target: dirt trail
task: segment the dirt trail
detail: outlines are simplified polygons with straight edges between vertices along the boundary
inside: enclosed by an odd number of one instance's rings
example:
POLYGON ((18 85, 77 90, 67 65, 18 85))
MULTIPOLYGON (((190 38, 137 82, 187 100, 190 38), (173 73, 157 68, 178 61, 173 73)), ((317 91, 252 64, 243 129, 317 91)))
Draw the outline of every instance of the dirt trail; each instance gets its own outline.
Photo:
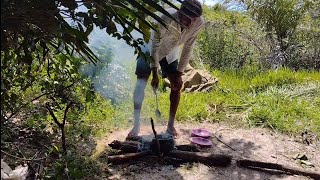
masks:
MULTIPOLYGON (((204 128, 210 131, 214 135, 211 139, 214 145, 208 149, 202 149, 203 152, 219 153, 231 155, 235 158, 240 158, 257 160, 266 162, 277 163, 287 166, 301 169, 302 170, 320 173, 320 142, 315 142, 311 145, 305 145, 290 137, 261 128, 243 129, 234 129, 225 125, 204 123, 200 124, 178 124, 176 127, 181 135, 176 141, 177 144, 189 144, 190 131, 194 128, 204 128), (303 166, 293 159, 297 153, 304 154, 308 157, 308 161, 312 163, 315 167, 303 166), (228 148, 225 144, 229 146, 228 148)), ((250 180, 257 179, 282 179, 291 180, 310 179, 302 176, 296 176, 273 174, 241 168, 234 165, 224 168, 209 167, 199 163, 183 164, 171 163, 168 159, 164 159, 160 162, 155 162, 155 159, 150 158, 146 158, 142 160, 128 164, 112 166, 107 170, 113 175, 109 179, 155 179, 160 180, 164 179, 185 180, 210 180, 214 179, 229 180, 246 179, 250 180)), ((114 140, 118 140, 123 141, 130 129, 126 130, 118 131, 113 133, 101 141, 102 145, 106 145, 114 140)), ((140 134, 145 137, 152 138, 152 131, 150 126, 142 126, 140 134)), ((155 127, 159 133, 164 131, 164 127, 155 127)))

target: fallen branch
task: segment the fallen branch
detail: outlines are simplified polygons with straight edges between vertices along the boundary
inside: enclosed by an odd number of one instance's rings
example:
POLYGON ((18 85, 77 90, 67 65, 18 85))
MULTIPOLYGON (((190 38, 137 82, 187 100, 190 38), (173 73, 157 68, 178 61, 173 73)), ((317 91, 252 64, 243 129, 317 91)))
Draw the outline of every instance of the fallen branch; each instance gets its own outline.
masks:
POLYGON ((236 151, 236 150, 221 140, 215 135, 213 136, 220 142, 229 148, 234 151, 236 151))
POLYGON ((262 168, 262 170, 268 169, 272 170, 276 170, 281 171, 287 173, 293 174, 307 176, 316 179, 320 179, 320 174, 317 174, 312 172, 302 171, 298 169, 290 167, 285 167, 282 165, 274 163, 269 163, 256 161, 250 160, 237 160, 237 165, 241 167, 252 168, 258 170, 260 169, 258 168, 262 168))
POLYGON ((28 159, 19 157, 8 153, 2 150, 1 151, 2 153, 14 158, 19 159, 25 161, 40 161, 46 159, 47 157, 40 158, 34 159, 28 159))

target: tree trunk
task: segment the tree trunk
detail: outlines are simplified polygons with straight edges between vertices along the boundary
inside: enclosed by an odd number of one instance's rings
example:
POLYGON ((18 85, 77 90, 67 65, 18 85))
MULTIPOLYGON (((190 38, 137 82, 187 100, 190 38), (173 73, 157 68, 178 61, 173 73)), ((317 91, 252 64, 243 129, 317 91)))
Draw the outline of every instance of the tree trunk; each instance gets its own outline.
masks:
POLYGON ((66 147, 65 132, 65 126, 63 125, 59 128, 61 129, 62 137, 61 136, 62 143, 62 147, 64 152, 66 152, 66 147))

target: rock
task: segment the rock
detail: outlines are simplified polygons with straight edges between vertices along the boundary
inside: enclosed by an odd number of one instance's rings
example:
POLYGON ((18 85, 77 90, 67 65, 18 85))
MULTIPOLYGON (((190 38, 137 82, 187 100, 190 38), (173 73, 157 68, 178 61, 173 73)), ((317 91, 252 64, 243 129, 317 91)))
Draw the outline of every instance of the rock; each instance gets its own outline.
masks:
POLYGON ((28 167, 26 166, 17 166, 13 171, 1 158, 1 180, 25 180, 28 174, 28 167))
MULTIPOLYGON (((183 75, 182 76, 183 85, 182 87, 182 91, 189 92, 209 92, 211 89, 212 91, 213 86, 218 83, 218 79, 213 77, 209 72, 205 70, 195 69, 192 66, 188 65, 185 70, 183 75)), ((166 88, 170 87, 170 82, 168 79, 164 79, 164 85, 166 88)))
POLYGON ((184 75, 182 76, 183 84, 183 88, 181 89, 184 89, 188 87, 190 87, 194 85, 198 85, 202 83, 201 81, 202 77, 199 72, 197 72, 196 70, 192 72, 188 77, 188 75, 184 75))
MULTIPOLYGON (((3 172, 7 174, 9 174, 12 170, 7 164, 7 163, 2 160, 4 159, 1 159, 1 172, 3 172)), ((1 176, 2 178, 2 175, 1 176)))

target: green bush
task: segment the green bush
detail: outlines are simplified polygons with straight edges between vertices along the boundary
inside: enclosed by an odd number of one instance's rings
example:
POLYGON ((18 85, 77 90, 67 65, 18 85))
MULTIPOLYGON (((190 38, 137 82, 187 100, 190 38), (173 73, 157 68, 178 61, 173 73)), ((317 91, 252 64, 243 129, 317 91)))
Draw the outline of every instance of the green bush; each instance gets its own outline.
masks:
POLYGON ((205 26, 198 37, 195 53, 195 64, 200 64, 198 63, 209 65, 210 68, 226 69, 231 68, 236 69, 244 67, 246 65, 250 65, 259 63, 260 58, 267 52, 268 48, 265 41, 263 41, 264 35, 258 28, 257 24, 244 14, 239 12, 234 12, 204 7, 204 16, 206 21, 205 26))
POLYGON ((100 136, 113 129, 115 125, 114 119, 115 115, 115 108, 116 107, 112 106, 111 101, 104 99, 101 95, 97 94, 96 93, 96 98, 91 102, 86 103, 85 106, 85 112, 81 115, 83 116, 79 116, 77 122, 73 128, 79 132, 82 132, 84 136, 90 136, 88 135, 96 136, 100 136))
POLYGON ((319 37, 320 31, 320 20, 315 18, 313 18, 309 15, 307 15, 298 27, 292 41, 294 45, 289 53, 290 59, 288 63, 288 66, 295 69, 313 69, 320 70, 320 35, 319 37))

